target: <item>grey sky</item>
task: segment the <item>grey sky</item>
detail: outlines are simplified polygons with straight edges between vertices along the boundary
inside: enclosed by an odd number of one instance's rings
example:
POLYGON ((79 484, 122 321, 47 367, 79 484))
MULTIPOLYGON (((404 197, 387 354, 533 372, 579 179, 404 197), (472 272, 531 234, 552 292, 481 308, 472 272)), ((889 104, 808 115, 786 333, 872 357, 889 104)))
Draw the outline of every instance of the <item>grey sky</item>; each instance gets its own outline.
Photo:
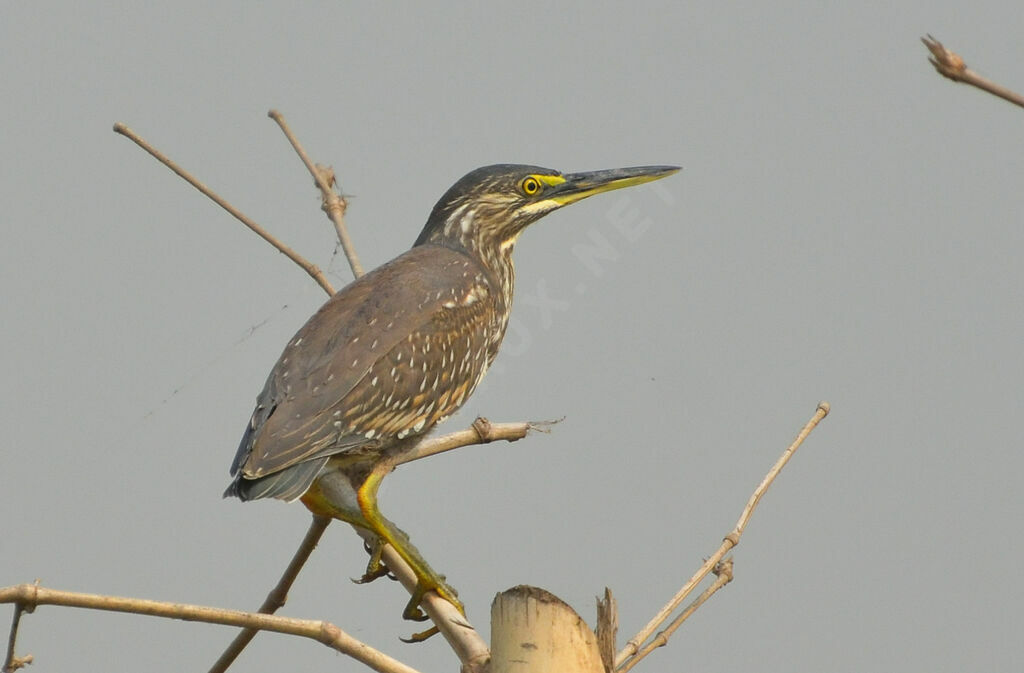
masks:
MULTIPOLYGON (((1020 417, 1022 413, 1022 110, 936 76, 917 38, 930 31, 991 78, 1024 89, 1024 16, 1017 2, 857 4, 828 9, 813 3, 512 4, 436 8, 340 3, 258 7, 250 3, 5 3, 0 10, 0 87, 5 103, 0 135, 1 297, 0 586, 40 579, 51 587, 247 609, 259 605, 304 532, 309 518, 302 505, 221 501, 231 457, 264 379, 287 340, 325 298, 310 278, 110 128, 122 120, 329 272, 339 288, 350 278, 307 174, 265 111, 281 109, 315 160, 333 164, 350 199, 349 226, 365 266, 374 267, 410 246, 438 196, 469 169, 495 162, 535 163, 570 171, 656 163, 680 164, 685 170, 663 182, 594 198, 544 219, 524 235, 517 249, 518 299, 504 354, 450 430, 482 414, 496 421, 567 417, 550 435, 459 451, 402 468, 386 480, 380 504, 460 592, 472 621, 486 634, 492 595, 519 582, 547 588, 593 620, 593 597, 609 585, 618 596, 625 641, 717 546, 766 470, 823 398, 834 408, 766 498, 736 554, 736 579, 639 671, 743 671, 1021 670, 1022 522, 1020 417)), ((20 650, 37 656, 32 670, 205 670, 234 633, 226 628, 43 607, 23 622, 20 650)), ((456 662, 440 638, 416 647, 397 642, 417 627, 399 619, 407 597, 391 582, 353 586, 366 561, 359 540, 345 526, 335 525, 298 582, 283 615, 326 619, 423 671, 456 671, 456 662)), ((361 670, 315 643, 265 634, 243 655, 237 670, 361 670)))

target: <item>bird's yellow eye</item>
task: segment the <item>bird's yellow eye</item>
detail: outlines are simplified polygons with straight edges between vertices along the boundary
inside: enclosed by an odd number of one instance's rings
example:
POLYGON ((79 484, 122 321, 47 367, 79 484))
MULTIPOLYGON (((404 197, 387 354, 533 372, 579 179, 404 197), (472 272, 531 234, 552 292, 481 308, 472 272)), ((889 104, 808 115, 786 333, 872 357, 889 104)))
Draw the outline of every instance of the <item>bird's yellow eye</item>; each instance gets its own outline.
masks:
POLYGON ((523 193, 527 196, 533 196, 539 193, 543 189, 541 184, 534 176, 528 176, 521 181, 520 186, 523 193))

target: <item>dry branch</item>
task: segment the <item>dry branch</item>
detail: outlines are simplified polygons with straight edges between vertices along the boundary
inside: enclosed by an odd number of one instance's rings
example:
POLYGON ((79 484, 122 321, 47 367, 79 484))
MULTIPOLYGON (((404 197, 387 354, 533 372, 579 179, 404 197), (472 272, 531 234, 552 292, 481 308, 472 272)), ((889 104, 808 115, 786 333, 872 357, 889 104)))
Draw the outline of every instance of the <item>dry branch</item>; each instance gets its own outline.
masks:
POLYGON ((501 440, 513 442, 523 438, 532 431, 549 432, 549 427, 560 421, 542 421, 499 423, 493 423, 482 417, 478 417, 470 428, 454 432, 435 438, 429 437, 420 442, 408 452, 399 457, 396 464, 403 464, 459 448, 501 440))
MULTIPOLYGON (((450 645, 462 664, 462 672, 467 673, 475 673, 482 670, 490 656, 489 648, 480 635, 468 621, 452 604, 434 592, 429 592, 424 595, 420 606, 450 645)), ((389 544, 382 551, 382 559, 386 567, 411 594, 416 590, 417 579, 413 571, 389 544)), ((375 542, 373 534, 366 530, 353 526, 354 531, 370 544, 375 542)))
MULTIPOLYGON (((313 515, 311 525, 278 583, 270 592, 258 610, 259 614, 272 614, 285 604, 289 592, 295 580, 332 520, 328 517, 313 515)), ((242 630, 229 645, 210 669, 210 673, 223 673, 258 633, 258 629, 249 627, 242 630)))
POLYGON ((55 605, 135 614, 264 630, 310 638, 359 661, 381 673, 418 673, 415 669, 352 637, 330 622, 290 618, 203 606, 53 590, 34 584, 23 584, 0 589, 0 603, 14 603, 28 611, 39 605, 55 605))
MULTIPOLYGON (((678 627, 677 623, 658 636, 659 645, 641 650, 642 646, 651 636, 671 615, 708 574, 714 572, 718 575, 722 586, 732 579, 732 568, 730 560, 726 580, 722 581, 724 566, 719 565, 727 553, 738 544, 746 526, 762 497, 797 449, 816 426, 829 413, 830 405, 823 400, 818 406, 814 415, 805 425, 791 444, 782 454, 750 497, 734 528, 724 539, 718 550, 708 559, 679 591, 626 645, 616 658, 616 671, 626 671, 657 647, 666 644, 668 635, 678 627)), ((694 611, 688 608, 681 616, 680 623, 694 611)), ((704 601, 699 599, 694 610, 704 601)))
POLYGON ((285 245, 265 229, 217 194, 161 152, 155 148, 120 121, 113 126, 113 130, 131 140, 233 216, 298 265, 305 271, 330 295, 334 295, 334 289, 319 268, 285 245))
POLYGON ((1024 96, 983 77, 968 68, 962 57, 948 49, 944 45, 929 34, 921 40, 931 54, 929 61, 941 75, 953 81, 965 83, 1002 98, 1024 108, 1024 96))
POLYGON ((335 174, 332 168, 314 164, 290 129, 282 114, 275 110, 270 110, 267 115, 277 123, 288 140, 313 177, 322 197, 322 208, 334 224, 337 236, 351 267, 354 277, 361 277, 364 272, 344 222, 344 215, 347 209, 347 202, 344 197, 333 189, 336 184, 335 174))

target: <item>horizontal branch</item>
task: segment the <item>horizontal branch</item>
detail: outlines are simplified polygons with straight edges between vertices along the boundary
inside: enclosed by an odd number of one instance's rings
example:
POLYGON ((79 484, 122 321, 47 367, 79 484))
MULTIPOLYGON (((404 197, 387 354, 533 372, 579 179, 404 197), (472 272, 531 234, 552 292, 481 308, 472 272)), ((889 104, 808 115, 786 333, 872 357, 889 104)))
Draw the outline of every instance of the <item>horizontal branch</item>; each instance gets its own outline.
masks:
POLYGON ((310 638, 361 662, 379 673, 418 673, 415 669, 352 637, 330 622, 291 618, 194 605, 53 590, 32 583, 0 588, 0 603, 13 603, 29 610, 39 605, 51 605, 128 613, 183 620, 242 627, 310 638))
POLYGON ((560 420, 499 423, 493 423, 483 417, 478 417, 469 428, 437 437, 428 437, 414 446, 411 450, 399 457, 396 464, 403 464, 466 446, 484 444, 501 440, 513 442, 523 438, 533 431, 549 433, 549 428, 560 420))

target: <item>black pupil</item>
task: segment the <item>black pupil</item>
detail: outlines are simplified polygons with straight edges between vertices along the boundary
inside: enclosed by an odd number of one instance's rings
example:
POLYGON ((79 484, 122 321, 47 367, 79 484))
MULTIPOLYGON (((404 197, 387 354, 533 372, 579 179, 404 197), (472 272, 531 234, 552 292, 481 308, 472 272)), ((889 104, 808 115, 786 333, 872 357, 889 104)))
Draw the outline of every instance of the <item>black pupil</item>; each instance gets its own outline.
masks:
POLYGON ((536 180, 531 179, 526 182, 525 187, 526 192, 531 194, 537 191, 538 187, 536 180))

